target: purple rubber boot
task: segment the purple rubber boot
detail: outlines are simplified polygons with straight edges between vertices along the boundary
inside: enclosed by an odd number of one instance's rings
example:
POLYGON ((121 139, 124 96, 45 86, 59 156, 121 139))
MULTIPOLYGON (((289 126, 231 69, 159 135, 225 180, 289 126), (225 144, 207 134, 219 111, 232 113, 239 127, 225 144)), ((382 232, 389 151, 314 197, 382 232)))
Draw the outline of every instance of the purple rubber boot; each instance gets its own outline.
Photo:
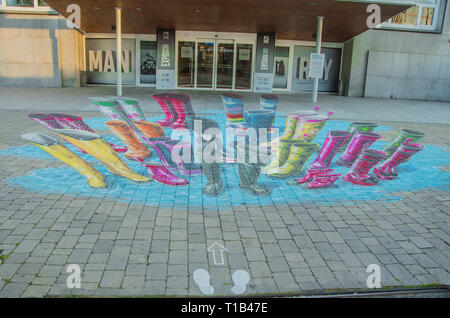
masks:
POLYGON ((351 167, 353 163, 357 158, 361 151, 368 148, 377 140, 382 136, 372 132, 356 132, 350 142, 343 154, 338 159, 335 164, 341 166, 351 167))
POLYGON ((333 158, 336 154, 340 148, 345 142, 351 133, 346 131, 340 131, 336 130, 334 131, 329 131, 324 143, 316 159, 309 165, 309 169, 325 169, 330 167, 333 158))

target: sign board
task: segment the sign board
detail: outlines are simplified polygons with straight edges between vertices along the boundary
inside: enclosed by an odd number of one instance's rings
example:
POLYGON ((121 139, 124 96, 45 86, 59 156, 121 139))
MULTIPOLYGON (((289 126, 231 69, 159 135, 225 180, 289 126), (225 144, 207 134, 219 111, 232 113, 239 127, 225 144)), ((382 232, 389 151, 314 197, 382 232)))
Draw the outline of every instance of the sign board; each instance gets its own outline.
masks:
POLYGON ((175 30, 167 30, 157 29, 157 52, 156 75, 156 89, 171 89, 175 88, 175 30))
POLYGON ((272 92, 273 76, 274 63, 275 41, 275 34, 258 34, 257 36, 256 55, 253 91, 258 92, 272 92))
POLYGON ((254 91, 260 93, 268 93, 272 92, 273 82, 273 74, 271 73, 254 73, 254 91))
POLYGON ((317 53, 311 53, 310 55, 309 68, 309 77, 312 78, 317 78, 321 79, 323 76, 323 71, 325 60, 325 54, 317 53))
MULTIPOLYGON (((309 77, 311 53, 315 53, 315 48, 308 46, 302 46, 294 45, 293 63, 291 75, 291 91, 311 91, 313 88, 313 79, 309 77)), ((341 58, 341 48, 332 48, 322 47, 321 52, 325 57, 322 74, 319 78, 319 92, 337 92, 339 87, 340 64, 341 58)))
POLYGON ((244 48, 246 49, 243 48, 239 49, 239 60, 242 61, 250 61, 251 51, 250 49, 244 48))
MULTIPOLYGON (((88 84, 115 84, 117 67, 116 62, 116 46, 115 39, 86 39, 86 75, 88 84)), ((136 85, 135 62, 135 39, 122 39, 122 82, 126 85, 136 85)))

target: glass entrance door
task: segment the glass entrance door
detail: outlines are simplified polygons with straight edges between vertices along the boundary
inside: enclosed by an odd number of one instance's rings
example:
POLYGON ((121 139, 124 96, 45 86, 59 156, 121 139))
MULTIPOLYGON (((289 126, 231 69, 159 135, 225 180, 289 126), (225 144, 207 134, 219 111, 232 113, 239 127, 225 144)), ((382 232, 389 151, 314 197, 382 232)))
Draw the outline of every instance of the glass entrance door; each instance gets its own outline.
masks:
POLYGON ((211 39, 208 38, 195 41, 179 41, 178 46, 177 77, 178 87, 183 88, 194 88, 216 90, 251 90, 251 85, 253 58, 252 54, 253 48, 253 44, 236 44, 234 40, 216 39, 211 39))
POLYGON ((197 42, 197 70, 196 83, 197 88, 213 88, 214 78, 214 57, 215 45, 214 41, 210 42, 197 42))
POLYGON ((234 43, 232 40, 228 41, 220 40, 222 41, 217 41, 216 68, 216 82, 215 89, 233 89, 233 76, 234 72, 233 68, 234 64, 234 43))

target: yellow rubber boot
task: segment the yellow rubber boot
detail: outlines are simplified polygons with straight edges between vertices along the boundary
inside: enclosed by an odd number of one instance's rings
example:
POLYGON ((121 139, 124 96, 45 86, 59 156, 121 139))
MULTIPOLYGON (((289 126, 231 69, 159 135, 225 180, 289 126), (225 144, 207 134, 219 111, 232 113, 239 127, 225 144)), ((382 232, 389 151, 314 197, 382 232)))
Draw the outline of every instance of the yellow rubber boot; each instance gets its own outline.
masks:
POLYGON ((299 141, 310 142, 314 139, 321 130, 326 123, 329 117, 324 115, 316 115, 314 116, 309 116, 303 117, 299 120, 296 128, 294 133, 291 138, 291 139, 299 141))
POLYGON ((112 120, 105 122, 105 125, 127 146, 128 150, 124 155, 127 158, 131 160, 143 160, 151 154, 149 149, 142 143, 139 140, 133 132, 129 125, 125 121, 112 120))
POLYGON ((88 185, 93 188, 106 188, 109 186, 104 182, 105 176, 81 158, 66 147, 51 137, 40 133, 31 133, 22 135, 22 138, 45 151, 54 157, 67 164, 76 170, 88 180, 88 185))
POLYGON ((75 146, 83 150, 104 164, 105 166, 111 173, 122 176, 136 182, 146 182, 151 181, 151 179, 136 173, 127 166, 126 164, 100 135, 90 132, 78 130, 62 129, 54 129, 53 131, 66 140, 75 146))
POLYGON ((315 143, 298 142, 293 144, 290 148, 290 152, 288 157, 285 163, 281 167, 270 170, 267 174, 271 177, 278 178, 285 178, 289 177, 294 176, 301 173, 304 166, 313 153, 319 149, 319 145, 315 143))
POLYGON ((288 115, 286 118, 285 128, 283 133, 280 137, 272 139, 272 140, 267 142, 260 145, 261 148, 269 148, 273 151, 271 152, 274 153, 278 152, 280 145, 281 141, 289 140, 291 138, 295 131, 297 124, 297 118, 294 116, 288 115))
POLYGON ((292 140, 282 140, 279 147, 275 150, 271 149, 274 154, 269 164, 268 164, 262 169, 262 173, 265 174, 270 174, 272 170, 280 167, 285 163, 288 158, 292 144, 298 143, 298 141, 292 140))

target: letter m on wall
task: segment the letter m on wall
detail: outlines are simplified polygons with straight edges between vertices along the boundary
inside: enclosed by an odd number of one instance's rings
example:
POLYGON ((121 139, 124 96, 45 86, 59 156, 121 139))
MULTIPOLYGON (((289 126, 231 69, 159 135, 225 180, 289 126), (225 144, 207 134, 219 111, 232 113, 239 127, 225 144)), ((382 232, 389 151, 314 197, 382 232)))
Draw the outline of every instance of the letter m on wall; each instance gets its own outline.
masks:
POLYGON ((102 72, 103 70, 102 51, 100 50, 95 51, 91 50, 89 50, 89 71, 97 71, 102 72))

